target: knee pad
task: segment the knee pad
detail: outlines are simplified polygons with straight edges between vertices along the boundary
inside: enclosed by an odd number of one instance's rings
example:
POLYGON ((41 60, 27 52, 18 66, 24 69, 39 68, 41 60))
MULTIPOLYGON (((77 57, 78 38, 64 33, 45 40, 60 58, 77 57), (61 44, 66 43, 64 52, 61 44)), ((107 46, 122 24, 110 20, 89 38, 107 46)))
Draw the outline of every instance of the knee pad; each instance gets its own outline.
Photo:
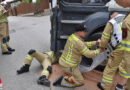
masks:
POLYGON ((4 42, 2 43, 4 43, 8 42, 7 41, 6 37, 5 39, 4 37, 2 41, 4 42))
POLYGON ((36 52, 37 51, 32 49, 27 53, 30 55, 36 52))
POLYGON ((48 69, 49 73, 52 73, 52 67, 50 66, 48 66, 47 71, 48 69))
POLYGON ((10 40, 10 36, 7 37, 7 42, 11 41, 10 40))

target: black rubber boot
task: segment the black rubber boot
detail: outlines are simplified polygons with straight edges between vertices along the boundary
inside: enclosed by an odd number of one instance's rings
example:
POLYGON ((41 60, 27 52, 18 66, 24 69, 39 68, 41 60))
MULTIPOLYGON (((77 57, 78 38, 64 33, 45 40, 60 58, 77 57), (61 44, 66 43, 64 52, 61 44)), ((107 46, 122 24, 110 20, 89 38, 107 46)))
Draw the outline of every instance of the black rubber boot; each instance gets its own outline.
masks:
POLYGON ((43 85, 50 87, 50 82, 47 78, 46 80, 46 76, 44 75, 40 77, 39 78, 37 81, 38 84, 43 85))
POLYGON ((115 88, 115 90, 124 90, 123 87, 123 85, 117 84, 115 88))
POLYGON ((17 74, 21 74, 29 71, 29 69, 30 65, 26 64, 19 69, 21 70, 17 70, 17 74))
POLYGON ((15 50, 16 49, 8 48, 9 51, 14 52, 15 50))
POLYGON ((55 86, 61 85, 61 84, 63 77, 64 76, 59 77, 53 84, 55 86))
POLYGON ((6 52, 2 52, 3 55, 9 55, 13 53, 9 51, 8 51, 6 52))
POLYGON ((97 85, 97 86, 100 90, 104 90, 103 87, 102 88, 100 81, 97 85))

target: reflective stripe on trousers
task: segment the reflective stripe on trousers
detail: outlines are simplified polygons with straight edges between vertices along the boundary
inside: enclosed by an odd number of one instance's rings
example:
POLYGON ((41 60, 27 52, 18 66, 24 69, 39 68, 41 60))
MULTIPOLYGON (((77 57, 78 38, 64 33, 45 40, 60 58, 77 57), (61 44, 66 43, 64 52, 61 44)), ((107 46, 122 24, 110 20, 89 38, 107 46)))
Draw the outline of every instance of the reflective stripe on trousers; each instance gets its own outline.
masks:
POLYGON ((28 54, 26 57, 26 59, 30 60, 31 62, 33 59, 33 57, 28 54))
POLYGON ((130 74, 129 74, 124 70, 120 68, 119 69, 119 73, 122 77, 126 78, 130 78, 130 74))
POLYGON ((111 78, 110 78, 103 76, 103 81, 105 82, 112 83, 113 79, 111 78))

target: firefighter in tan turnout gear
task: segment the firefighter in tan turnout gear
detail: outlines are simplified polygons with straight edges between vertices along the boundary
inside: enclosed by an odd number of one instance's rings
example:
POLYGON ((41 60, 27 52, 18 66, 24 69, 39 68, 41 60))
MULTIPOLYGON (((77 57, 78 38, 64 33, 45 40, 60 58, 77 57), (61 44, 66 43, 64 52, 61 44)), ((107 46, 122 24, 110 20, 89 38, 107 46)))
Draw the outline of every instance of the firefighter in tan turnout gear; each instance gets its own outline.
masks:
POLYGON ((15 51, 15 49, 12 49, 9 44, 10 39, 9 32, 8 22, 7 18, 9 15, 9 11, 5 9, 1 4, 0 6, 0 45, 1 43, 2 54, 4 54, 8 55, 12 53, 12 51, 15 51))
POLYGON ((44 52, 42 53, 34 50, 30 50, 28 53, 24 62, 24 64, 18 71, 17 69, 17 74, 21 74, 29 71, 29 68, 33 60, 33 58, 37 58, 35 59, 43 66, 43 70, 40 77, 39 78, 37 82, 39 83, 37 84, 47 85, 45 86, 50 86, 50 81, 48 80, 50 73, 51 75, 52 69, 52 65, 51 67, 52 64, 57 62, 58 58, 58 54, 53 52, 53 51, 48 52, 44 52))
POLYGON ((66 75, 62 76, 56 80, 53 84, 55 86, 59 85, 61 86, 70 87, 74 87, 79 86, 84 84, 84 80, 82 75, 78 68, 78 64, 80 64, 82 57, 82 55, 87 56, 85 57, 91 58, 96 56, 101 52, 103 51, 101 49, 93 50, 89 50, 89 48, 95 45, 99 44, 99 42, 97 41, 89 42, 85 42, 83 38, 86 36, 86 33, 84 25, 80 25, 76 28, 76 32, 74 34, 70 35, 68 39, 64 48, 64 50, 59 60, 59 63, 62 69, 65 74, 66 75))
POLYGON ((122 14, 118 14, 117 12, 115 12, 111 15, 111 19, 107 24, 102 35, 101 39, 100 48, 101 48, 105 49, 107 46, 109 42, 110 42, 114 49, 111 54, 109 58, 108 62, 104 71, 103 74, 102 82, 100 83, 98 83, 98 87, 102 90, 111 90, 111 86, 112 86, 113 79, 117 70, 119 66, 122 61, 122 47, 121 43, 122 39, 122 22, 125 17, 126 16, 122 14))
MULTIPOLYGON (((122 41, 123 51, 122 58, 123 56, 124 64, 122 70, 120 70, 120 75, 123 77, 121 78, 128 79, 127 85, 128 87, 127 86, 128 89, 126 90, 130 90, 130 10, 128 14, 126 17, 123 22, 122 27, 122 31, 123 31, 122 35, 123 39, 122 41)), ((130 7, 130 0, 115 0, 119 5, 125 8, 130 7)), ((125 83, 119 82, 121 86, 122 84, 122 87, 125 83)))

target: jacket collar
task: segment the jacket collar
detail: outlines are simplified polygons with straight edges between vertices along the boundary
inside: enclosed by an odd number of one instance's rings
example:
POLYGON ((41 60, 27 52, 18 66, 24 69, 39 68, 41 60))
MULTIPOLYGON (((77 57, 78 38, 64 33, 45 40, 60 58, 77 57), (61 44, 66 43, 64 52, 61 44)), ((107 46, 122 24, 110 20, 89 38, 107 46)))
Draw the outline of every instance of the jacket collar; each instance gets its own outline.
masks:
POLYGON ((84 39, 79 36, 75 33, 74 34, 75 36, 82 41, 84 41, 84 39))

